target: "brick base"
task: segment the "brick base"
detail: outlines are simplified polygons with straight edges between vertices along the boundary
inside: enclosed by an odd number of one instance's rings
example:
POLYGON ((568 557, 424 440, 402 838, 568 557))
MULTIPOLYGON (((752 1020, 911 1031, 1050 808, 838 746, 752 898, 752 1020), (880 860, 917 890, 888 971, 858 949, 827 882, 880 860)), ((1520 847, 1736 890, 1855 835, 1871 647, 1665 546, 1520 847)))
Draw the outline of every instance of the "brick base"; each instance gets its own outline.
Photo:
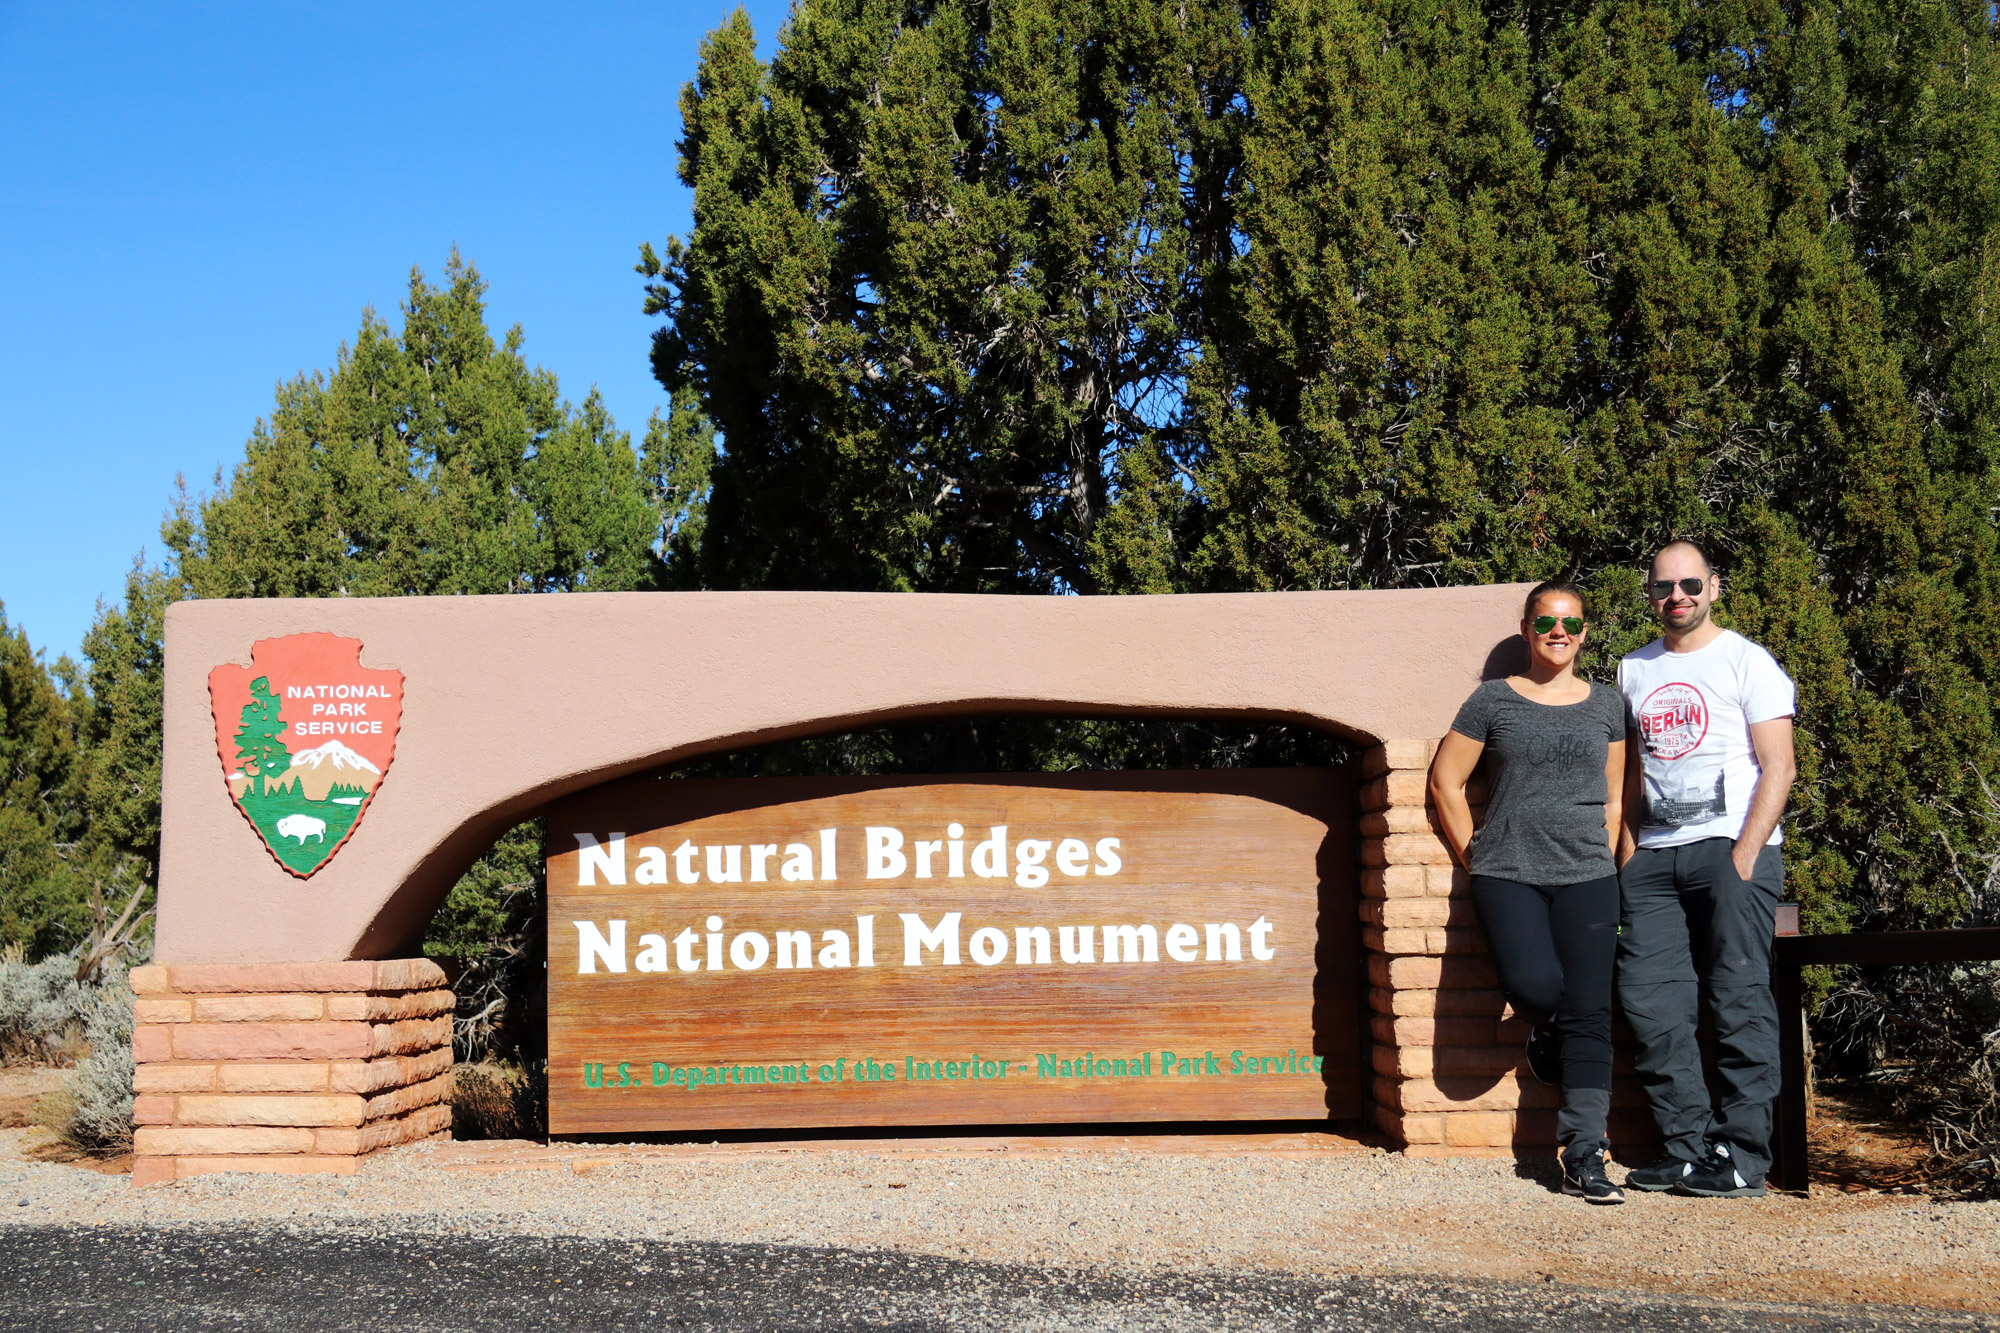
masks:
MULTIPOLYGON (((1413 1155, 1532 1155, 1554 1151, 1558 1090, 1537 1083, 1524 1067, 1528 1026, 1506 1006, 1472 908, 1467 873, 1456 866, 1438 832, 1426 789, 1435 741, 1389 741, 1363 755, 1361 916, 1368 977, 1375 1124, 1413 1155)), ((1611 1139, 1630 1161, 1659 1139, 1630 1066, 1628 1040, 1616 1045, 1611 1139)), ((1476 823, 1483 812, 1483 784, 1477 776, 1468 791, 1476 823)))
POLYGON ((350 1173, 364 1155, 393 1145, 450 1134, 453 996, 436 964, 420 959, 345 963, 147 966, 129 973, 135 997, 134 1184, 142 1185, 218 1171, 350 1173))

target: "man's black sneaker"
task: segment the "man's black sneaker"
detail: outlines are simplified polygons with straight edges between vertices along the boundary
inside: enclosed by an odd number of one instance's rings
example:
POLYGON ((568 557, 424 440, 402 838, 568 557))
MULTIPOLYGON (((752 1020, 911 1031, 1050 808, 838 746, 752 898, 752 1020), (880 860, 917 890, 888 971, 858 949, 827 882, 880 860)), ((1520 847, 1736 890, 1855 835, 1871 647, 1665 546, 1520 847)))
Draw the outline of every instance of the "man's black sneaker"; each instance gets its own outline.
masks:
POLYGON ((1746 1177, 1734 1162, 1728 1144, 1712 1143, 1701 1162, 1675 1182, 1673 1187, 1677 1192, 1702 1197, 1763 1197, 1766 1193, 1765 1178, 1760 1174, 1752 1178, 1746 1177))
POLYGON ((1589 1203, 1599 1205, 1622 1204, 1625 1200, 1624 1192, 1607 1178, 1603 1151, 1597 1147, 1581 1153, 1563 1152, 1559 1156, 1563 1177, 1562 1192, 1567 1196, 1583 1198, 1589 1203))
POLYGON ((1625 1182, 1627 1188, 1656 1192, 1669 1190, 1695 1169, 1695 1164, 1670 1152, 1653 1164, 1628 1171, 1625 1182))
POLYGON ((1553 1024, 1544 1024, 1533 1029, 1526 1046, 1526 1058, 1530 1071, 1544 1085, 1560 1085, 1563 1073, 1560 1034, 1553 1024))

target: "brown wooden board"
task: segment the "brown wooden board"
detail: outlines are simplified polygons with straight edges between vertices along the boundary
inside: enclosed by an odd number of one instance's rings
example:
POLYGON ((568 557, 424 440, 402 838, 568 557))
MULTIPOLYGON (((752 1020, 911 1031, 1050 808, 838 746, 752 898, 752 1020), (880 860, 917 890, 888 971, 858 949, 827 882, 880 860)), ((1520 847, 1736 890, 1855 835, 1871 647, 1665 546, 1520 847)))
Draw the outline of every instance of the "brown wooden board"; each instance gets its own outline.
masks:
POLYGON ((548 810, 550 1132, 560 1134, 801 1127, 1353 1118, 1360 1114, 1362 1074, 1354 782, 1345 768, 854 779, 626 780, 567 798, 548 810), (1005 826, 1005 876, 976 855, 1005 826), (900 874, 881 832, 871 861, 870 828, 899 833, 900 874), (1064 962, 1065 926, 1075 955, 1088 937, 1093 961, 1064 962), (1041 875, 1021 864, 1023 839, 1038 846, 1041 875), (1106 927, 1119 930, 1120 961, 1106 961, 1106 927), (957 912, 957 964, 947 962, 951 912, 957 912), (833 830, 833 878, 826 878, 824 830, 833 830), (919 842, 937 842, 922 878, 919 842), (1035 928, 1048 931, 1044 964, 1035 928))

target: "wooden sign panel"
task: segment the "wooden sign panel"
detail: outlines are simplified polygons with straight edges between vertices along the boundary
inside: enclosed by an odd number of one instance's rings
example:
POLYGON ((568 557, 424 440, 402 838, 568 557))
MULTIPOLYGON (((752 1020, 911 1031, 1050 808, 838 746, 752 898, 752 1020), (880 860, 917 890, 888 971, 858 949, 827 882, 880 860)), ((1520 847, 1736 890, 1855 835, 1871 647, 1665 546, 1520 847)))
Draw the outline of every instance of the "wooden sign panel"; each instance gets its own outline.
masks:
POLYGON ((1352 776, 1346 770, 1291 769, 878 779, 626 780, 563 800, 548 813, 550 1132, 562 1134, 741 1128, 1349 1118, 1361 1114, 1360 991, 1352 776))

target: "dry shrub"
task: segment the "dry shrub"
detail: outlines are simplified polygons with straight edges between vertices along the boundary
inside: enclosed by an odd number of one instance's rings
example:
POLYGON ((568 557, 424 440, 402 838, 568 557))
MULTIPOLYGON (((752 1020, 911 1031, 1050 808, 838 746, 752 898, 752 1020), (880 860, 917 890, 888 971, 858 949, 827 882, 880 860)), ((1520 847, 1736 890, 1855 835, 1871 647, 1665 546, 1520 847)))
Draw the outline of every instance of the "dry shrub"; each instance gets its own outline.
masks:
POLYGON ((73 1064, 87 1049, 85 1029, 97 986, 77 981, 77 961, 73 956, 55 955, 31 964, 22 960, 16 951, 13 957, 0 958, 0 1058, 9 1063, 57 1065, 73 1064))
POLYGON ((1895 1114, 1922 1125, 1933 1149, 1929 1179, 1934 1193, 1964 1197, 2000 1197, 2000 962, 1947 965, 1851 968, 1824 1002, 1815 1021, 1816 1050, 1825 1065, 1889 1094, 1895 1114))
POLYGON ((460 1140, 539 1139, 546 1137, 546 1067, 540 1063, 524 1068, 493 1064, 460 1065, 455 1071, 453 1085, 453 1136, 460 1140))

